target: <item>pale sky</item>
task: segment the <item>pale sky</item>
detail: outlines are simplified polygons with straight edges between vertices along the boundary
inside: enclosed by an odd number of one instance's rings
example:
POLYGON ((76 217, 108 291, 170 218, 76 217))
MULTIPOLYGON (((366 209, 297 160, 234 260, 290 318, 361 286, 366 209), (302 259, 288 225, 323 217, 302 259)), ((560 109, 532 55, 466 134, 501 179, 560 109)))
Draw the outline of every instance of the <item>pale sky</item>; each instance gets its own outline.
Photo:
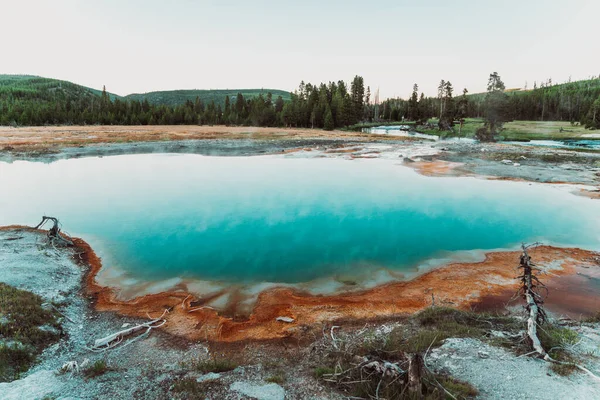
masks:
POLYGON ((501 1, 467 0, 415 0, 345 1, 195 0, 0 0, 0 74, 29 74, 66 80, 96 88, 106 85, 107 90, 122 95, 139 92, 176 89, 263 88, 294 90, 301 80, 316 83, 342 79, 348 82, 356 75, 362 75, 374 93, 378 86, 382 97, 408 97, 415 81, 427 95, 435 95, 439 79, 451 80, 457 93, 465 86, 472 92, 484 91, 490 73, 498 70, 507 87, 520 87, 551 78, 556 83, 600 74, 600 51, 598 47, 600 0, 507 0, 501 1))

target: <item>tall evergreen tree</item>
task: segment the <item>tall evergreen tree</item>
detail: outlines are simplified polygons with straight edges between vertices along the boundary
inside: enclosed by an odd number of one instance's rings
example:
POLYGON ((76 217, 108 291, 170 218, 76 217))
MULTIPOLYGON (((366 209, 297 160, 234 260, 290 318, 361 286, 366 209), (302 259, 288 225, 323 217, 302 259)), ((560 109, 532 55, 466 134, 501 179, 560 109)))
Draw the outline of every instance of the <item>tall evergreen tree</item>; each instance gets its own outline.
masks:
POLYGON ((354 78, 351 84, 351 91, 352 113, 352 118, 351 123, 356 123, 362 120, 364 112, 364 100, 365 92, 364 81, 362 77, 357 75, 354 78))
POLYGON ((418 85, 415 83, 413 86, 413 91, 409 100, 408 107, 408 119, 412 121, 416 121, 420 118, 419 114, 418 105, 418 85))
POLYGON ((335 126, 331 109, 328 105, 325 112, 324 123, 324 130, 330 131, 334 129, 335 126))
POLYGON ((508 121, 508 98, 505 92, 505 86, 497 72, 493 72, 488 79, 487 92, 485 99, 485 126, 477 131, 476 135, 480 141, 494 141, 498 133, 502 128, 504 122, 508 121))

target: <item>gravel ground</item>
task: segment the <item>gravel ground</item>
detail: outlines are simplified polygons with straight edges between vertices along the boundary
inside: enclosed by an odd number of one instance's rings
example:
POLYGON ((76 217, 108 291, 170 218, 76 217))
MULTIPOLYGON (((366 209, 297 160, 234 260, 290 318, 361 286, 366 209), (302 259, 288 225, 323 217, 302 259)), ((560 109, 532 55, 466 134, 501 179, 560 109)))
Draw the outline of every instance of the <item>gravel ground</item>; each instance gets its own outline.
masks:
POLYGON ((600 183, 600 153, 592 151, 588 152, 582 152, 573 150, 500 143, 478 143, 450 141, 440 141, 431 146, 444 150, 438 159, 464 163, 462 170, 478 175, 506 178, 513 178, 531 181, 548 182, 566 182, 596 185, 600 183))
MULTIPOLYGON (((172 399, 172 386, 183 377, 199 378, 202 374, 190 372, 192 365, 215 354, 204 343, 192 343, 157 331, 105 353, 94 353, 87 348, 96 340, 122 329, 123 325, 143 322, 109 313, 98 313, 91 309, 90 302, 80 291, 84 267, 75 262, 77 256, 71 248, 57 250, 46 244, 45 234, 21 229, 0 230, 0 282, 35 293, 47 300, 59 304, 59 309, 66 317, 61 322, 66 335, 56 344, 46 349, 35 366, 22 379, 8 383, 0 383, 0 397, 4 400, 23 400, 40 399, 46 396, 59 399, 172 399), (56 373, 66 362, 75 361, 81 365, 87 358, 90 364, 103 359, 111 370, 99 377, 87 379, 80 373, 56 373)), ((274 372, 260 363, 254 366, 252 360, 268 360, 272 363, 281 361, 281 350, 274 352, 270 347, 262 348, 249 348, 238 352, 248 354, 249 364, 221 374, 211 387, 208 399, 239 399, 262 398, 266 400, 281 399, 336 399, 341 397, 332 394, 304 370, 296 371, 291 367, 283 386, 265 381, 274 372), (268 395, 253 396, 264 392, 268 395)))
POLYGON ((0 162, 28 161, 49 162, 71 158, 111 156, 115 155, 134 154, 171 153, 199 154, 209 156, 245 156, 282 153, 288 150, 306 147, 310 148, 342 146, 347 144, 360 143, 357 139, 320 139, 313 139, 214 139, 182 140, 158 142, 147 142, 94 144, 78 147, 67 147, 59 149, 54 152, 38 153, 4 152, 0 151, 0 162))
POLYGON ((70 158, 95 157, 129 154, 174 153, 197 154, 211 156, 246 156, 266 154, 278 154, 297 149, 313 149, 325 151, 343 147, 349 148, 356 147, 356 151, 345 153, 328 153, 327 157, 354 157, 375 158, 402 155, 406 157, 424 157, 425 161, 442 160, 464 163, 460 170, 466 173, 491 177, 510 178, 542 182, 566 182, 593 185, 600 185, 600 152, 590 151, 580 151, 547 147, 502 143, 480 143, 472 141, 442 140, 437 141, 375 138, 368 142, 358 137, 341 137, 337 136, 331 139, 303 137, 297 138, 255 139, 202 139, 149 142, 135 142, 81 145, 80 147, 66 147, 46 152, 36 153, 0 151, 0 162, 28 161, 49 162, 70 158))
MULTIPOLYGON (((548 363, 538 359, 526 357, 518 357, 504 349, 491 346, 475 339, 449 339, 439 348, 433 349, 428 358, 428 363, 435 370, 448 373, 457 378, 468 382, 475 386, 480 392, 480 398, 487 399, 574 399, 588 400, 600 398, 600 382, 594 380, 589 376, 582 373, 575 373, 569 377, 564 377, 554 374, 549 368, 548 363)), ((598 358, 594 358, 589 366, 594 373, 600 373, 600 365, 598 358)), ((598 340, 596 347, 600 344, 598 340)))

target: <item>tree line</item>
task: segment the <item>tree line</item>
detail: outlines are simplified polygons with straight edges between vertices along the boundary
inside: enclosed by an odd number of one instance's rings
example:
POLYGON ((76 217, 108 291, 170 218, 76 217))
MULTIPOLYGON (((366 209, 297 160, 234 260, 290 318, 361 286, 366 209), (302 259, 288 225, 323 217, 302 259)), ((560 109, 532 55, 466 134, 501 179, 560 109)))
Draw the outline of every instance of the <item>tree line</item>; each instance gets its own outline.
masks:
POLYGON ((426 97, 415 83, 408 99, 388 99, 377 105, 371 101, 371 92, 361 76, 355 76, 349 85, 343 81, 315 84, 301 82, 298 89, 291 94, 291 100, 285 102, 281 96, 274 98, 271 93, 248 97, 239 92, 236 96, 226 96, 224 102, 204 102, 198 97, 175 106, 151 104, 146 100, 119 99, 104 91, 94 93, 88 89, 71 83, 40 78, 27 80, 20 83, 0 81, 0 125, 26 126, 31 125, 92 125, 96 124, 117 125, 234 125, 318 128, 329 130, 346 127, 363 122, 398 121, 414 121, 418 124, 427 124, 428 120, 435 117, 441 130, 449 130, 466 118, 485 118, 490 121, 492 130, 497 131, 500 121, 521 120, 560 120, 580 123, 590 128, 600 128, 600 78, 554 85, 549 81, 539 84, 535 83, 532 90, 506 91, 498 73, 492 73, 487 93, 469 95, 466 87, 457 98, 452 83, 446 80, 439 81, 437 97, 426 97))
POLYGON ((210 102, 205 104, 198 96, 195 101, 188 100, 183 104, 172 106, 151 104, 146 100, 126 100, 110 96, 105 87, 99 96, 82 87, 68 82, 58 82, 41 78, 27 81, 27 83, 0 85, 0 125, 26 126, 53 125, 92 125, 96 124, 119 125, 218 125, 279 126, 332 129, 357 123, 365 119, 364 109, 370 95, 368 87, 366 93, 363 78, 356 75, 349 88, 343 80, 317 85, 302 82, 289 101, 284 101, 280 95, 275 100, 271 93, 245 98, 241 92, 231 97, 227 96, 223 103, 210 102))
POLYGON ((446 130, 452 127, 454 123, 465 118, 485 118, 492 111, 504 120, 567 121, 584 125, 592 129, 600 129, 600 76, 592 79, 553 85, 551 79, 541 84, 534 83, 532 90, 521 90, 507 91, 498 74, 494 72, 490 77, 487 93, 469 95, 467 89, 463 89, 463 95, 457 98, 453 97, 453 86, 449 81, 441 80, 438 89, 438 97, 427 97, 418 93, 418 84, 414 85, 412 95, 406 100, 400 98, 385 100, 381 105, 375 119, 387 121, 413 121, 424 124, 429 119, 437 116, 439 128, 446 130))

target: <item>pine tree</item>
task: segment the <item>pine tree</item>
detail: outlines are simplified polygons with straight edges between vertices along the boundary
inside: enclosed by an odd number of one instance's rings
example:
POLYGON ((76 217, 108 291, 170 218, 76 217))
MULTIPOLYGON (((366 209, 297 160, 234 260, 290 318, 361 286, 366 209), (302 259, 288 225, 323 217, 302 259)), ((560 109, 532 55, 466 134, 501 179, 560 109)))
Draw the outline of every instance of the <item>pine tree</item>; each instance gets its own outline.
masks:
POLYGON ((351 123, 353 124, 358 122, 363 119, 364 107, 364 98, 365 94, 364 81, 363 77, 356 75, 351 84, 351 92, 352 112, 351 123))
POLYGON ((334 121, 331 108, 327 106, 325 114, 324 125, 324 130, 331 131, 334 129, 334 121))
POLYGON ((412 121, 416 121, 419 119, 418 102, 418 85, 415 83, 413 86, 413 91, 411 96, 409 100, 408 109, 408 119, 412 121))
POLYGON ((450 130, 453 125, 454 117, 453 87, 450 81, 444 81, 442 80, 440 85, 441 89, 439 91, 440 102, 440 106, 441 112, 438 124, 439 130, 450 130))
POLYGON ((444 110, 444 101, 446 82, 442 79, 439 84, 438 87, 439 110, 439 118, 440 122, 441 122, 444 110))
POLYGON ((488 81, 487 92, 484 105, 485 109, 485 123, 484 127, 479 129, 476 134, 477 138, 482 141, 493 141, 498 133, 502 128, 504 122, 508 121, 508 99, 505 92, 504 94, 505 86, 497 72, 493 72, 490 76, 488 81))

